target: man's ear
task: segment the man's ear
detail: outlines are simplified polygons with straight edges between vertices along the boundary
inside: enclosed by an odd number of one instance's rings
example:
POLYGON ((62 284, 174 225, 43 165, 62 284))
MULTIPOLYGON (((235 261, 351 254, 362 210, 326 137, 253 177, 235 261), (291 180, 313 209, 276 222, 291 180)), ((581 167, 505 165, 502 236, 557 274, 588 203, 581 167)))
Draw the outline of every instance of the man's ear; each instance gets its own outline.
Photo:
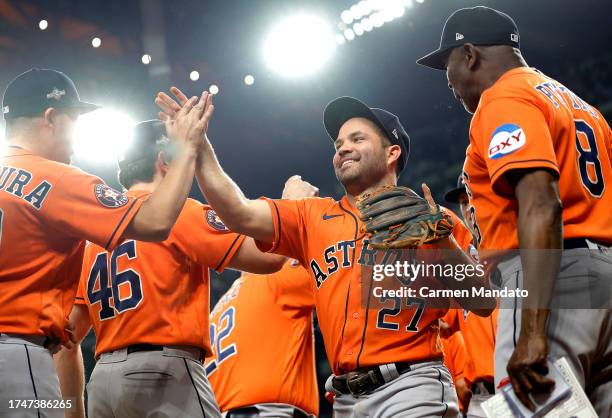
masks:
POLYGON ((401 157, 401 153, 402 151, 400 145, 394 144, 387 147, 388 157, 388 163, 397 162, 399 165, 399 161, 401 157))
POLYGON ((469 70, 473 70, 476 66, 480 58, 480 54, 478 50, 475 45, 470 43, 465 43, 463 47, 466 63, 469 70))
POLYGON ((43 117, 45 124, 54 125, 56 119, 58 114, 57 110, 55 108, 49 107, 44 111, 43 116, 43 117))
POLYGON ((167 156, 165 155, 163 151, 159 151, 157 155, 156 164, 156 170, 164 174, 167 172, 169 163, 167 160, 167 156))

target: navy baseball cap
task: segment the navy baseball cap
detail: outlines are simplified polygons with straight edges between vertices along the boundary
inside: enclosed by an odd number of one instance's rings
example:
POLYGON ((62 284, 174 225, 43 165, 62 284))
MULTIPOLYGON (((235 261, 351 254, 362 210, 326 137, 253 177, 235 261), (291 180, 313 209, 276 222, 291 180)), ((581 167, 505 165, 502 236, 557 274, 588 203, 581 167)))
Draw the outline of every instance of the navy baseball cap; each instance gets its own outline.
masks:
POLYGON ((470 43, 477 45, 508 45, 516 48, 520 47, 518 29, 513 19, 508 15, 500 11, 484 6, 475 6, 477 7, 459 9, 449 16, 446 21, 443 29, 439 48, 418 60, 417 63, 434 69, 445 70, 448 57, 454 48, 470 43))
POLYGON ((165 124, 159 120, 147 120, 136 124, 133 128, 133 134, 131 143, 125 153, 118 158, 118 164, 121 169, 139 160, 156 156, 161 151, 165 151, 167 146, 170 142, 166 134, 165 124))
POLYGON ((5 120, 21 117, 39 115, 50 107, 58 109, 63 108, 78 109, 82 114, 100 108, 101 106, 81 101, 73 81, 63 73, 55 70, 47 69, 31 69, 18 76, 9 83, 3 95, 2 109, 5 120))
POLYGON ((448 191, 444 196, 445 201, 449 203, 459 203, 459 197, 463 194, 467 194, 466 187, 461 174, 460 174, 457 180, 457 186, 453 189, 448 191))
POLYGON ((364 103, 352 97, 345 96, 332 100, 326 107, 324 111, 324 121, 325 129, 333 142, 337 139, 340 129, 345 122, 353 118, 364 118, 369 120, 376 124, 385 134, 392 144, 401 146, 401 158, 398 162, 398 174, 402 172, 406 165, 410 149, 410 139, 397 116, 383 109, 369 107, 364 103))

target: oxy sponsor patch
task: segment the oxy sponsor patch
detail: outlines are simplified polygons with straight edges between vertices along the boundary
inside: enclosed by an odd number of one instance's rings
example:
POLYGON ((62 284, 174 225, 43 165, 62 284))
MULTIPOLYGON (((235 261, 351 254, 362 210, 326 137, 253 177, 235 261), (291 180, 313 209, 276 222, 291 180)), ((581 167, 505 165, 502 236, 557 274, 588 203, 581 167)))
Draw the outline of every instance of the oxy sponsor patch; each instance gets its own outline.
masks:
POLYGON ((505 124, 500 126, 494 131, 489 146, 488 153, 489 159, 497 159, 514 152, 524 146, 526 142, 526 135, 522 128, 514 124, 505 124))

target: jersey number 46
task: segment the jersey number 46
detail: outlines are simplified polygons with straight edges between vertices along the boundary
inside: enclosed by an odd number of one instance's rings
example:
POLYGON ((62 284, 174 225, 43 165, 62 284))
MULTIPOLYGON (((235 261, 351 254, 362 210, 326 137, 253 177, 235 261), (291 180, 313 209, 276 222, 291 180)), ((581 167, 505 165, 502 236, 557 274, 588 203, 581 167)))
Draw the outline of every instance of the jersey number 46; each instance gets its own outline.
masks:
POLYGON ((132 269, 127 269, 123 271, 118 271, 117 264, 119 257, 126 257, 130 260, 136 258, 136 245, 134 241, 126 241, 117 247, 110 255, 110 262, 108 252, 98 254, 92 267, 87 282, 87 295, 90 306, 100 302, 101 307, 99 313, 100 320, 110 319, 119 313, 136 308, 142 300, 143 296, 140 275, 132 269), (121 299, 121 293, 130 295, 121 299), (125 286, 129 286, 129 293, 126 289, 121 291, 125 286), (112 306, 109 302, 113 300, 112 306))

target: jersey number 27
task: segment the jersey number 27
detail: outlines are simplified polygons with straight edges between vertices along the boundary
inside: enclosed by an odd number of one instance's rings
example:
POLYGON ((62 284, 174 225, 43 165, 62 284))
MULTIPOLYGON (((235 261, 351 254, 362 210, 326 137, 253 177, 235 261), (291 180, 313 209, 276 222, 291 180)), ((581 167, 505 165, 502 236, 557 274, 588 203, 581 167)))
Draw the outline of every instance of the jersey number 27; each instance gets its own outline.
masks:
POLYGON ((87 282, 87 295, 90 305, 100 303, 101 307, 99 313, 100 320, 110 319, 119 313, 136 308, 142 300, 142 289, 140 275, 132 269, 128 269, 118 272, 117 264, 119 257, 126 257, 130 260, 136 258, 136 245, 135 241, 126 241, 117 247, 110 255, 110 264, 109 261, 109 254, 105 252, 98 254, 92 267, 87 282), (120 290, 123 286, 129 286, 129 296, 121 300, 120 290), (113 306, 109 303, 112 298, 113 306))

